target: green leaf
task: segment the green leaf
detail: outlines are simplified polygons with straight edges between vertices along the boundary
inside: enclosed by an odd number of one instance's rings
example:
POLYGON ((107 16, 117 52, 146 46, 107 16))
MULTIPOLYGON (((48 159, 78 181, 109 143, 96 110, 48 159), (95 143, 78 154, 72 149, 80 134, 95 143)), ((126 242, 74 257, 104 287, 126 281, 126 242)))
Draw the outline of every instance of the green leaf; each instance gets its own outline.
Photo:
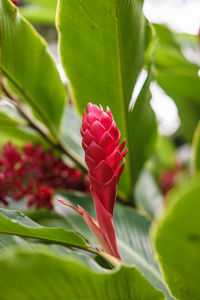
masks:
POLYGON ((28 4, 27 5, 23 7, 23 5, 20 9, 21 14, 29 21, 33 23, 46 24, 55 24, 55 16, 57 4, 57 0, 45 0, 35 1, 25 0, 27 1, 22 1, 28 4))
POLYGON ((1 48, 0 59, 0 67, 3 74, 15 88, 19 97, 27 102, 33 109, 46 126, 52 130, 59 127, 65 103, 65 89, 60 78, 54 62, 47 50, 46 43, 33 28, 20 14, 18 9, 8 0, 0 0, 0 19, 1 37, 0 44, 1 48))
POLYGON ((146 170, 144 170, 141 174, 136 185, 135 190, 135 194, 136 202, 137 206, 150 216, 152 219, 163 207, 163 200, 164 202, 163 196, 154 178, 150 172, 146 170))
POLYGON ((199 284, 200 280, 200 274, 199 270, 200 266, 200 258, 199 254, 200 248, 200 220, 199 215, 200 207, 200 203, 199 199, 200 195, 200 177, 197 176, 192 179, 185 181, 178 187, 169 193, 166 200, 167 206, 163 214, 154 225, 154 229, 153 234, 159 262, 160 262, 166 281, 169 286, 171 291, 176 298, 182 300, 199 299, 200 292, 200 288, 199 284))
MULTIPOLYGON (((123 262, 129 265, 135 265, 149 282, 157 289, 161 290, 165 295, 167 299, 173 299, 170 295, 163 281, 153 257, 153 255, 149 239, 149 227, 150 223, 133 209, 117 204, 115 208, 114 222, 116 230, 118 246, 123 262)), ((82 217, 76 212, 70 208, 59 205, 57 209, 64 216, 71 225, 74 230, 83 236, 91 243, 97 245, 97 242, 82 217)), ((95 217, 94 205, 91 196, 86 196, 78 194, 63 193, 59 195, 55 195, 55 199, 64 199, 74 205, 80 204, 91 216, 95 217)))
POLYGON ((135 267, 130 267, 123 266, 118 270, 105 273, 99 272, 95 272, 87 267, 78 260, 71 259, 57 254, 44 248, 37 249, 31 248, 25 249, 16 249, 5 254, 0 260, 0 277, 4 280, 0 280, 1 300, 14 299, 18 300, 39 299, 46 299, 50 300, 61 299, 108 299, 112 300, 119 299, 131 299, 135 300, 139 299, 144 300, 150 299, 159 300, 164 299, 164 296, 158 291, 154 289, 135 267))
POLYGON ((31 219, 35 222, 43 226, 52 227, 60 227, 64 228, 68 230, 73 230, 73 228, 69 222, 62 216, 53 211, 49 211, 44 209, 34 210, 30 211, 30 210, 31 209, 27 210, 25 214, 31 219))
POLYGON ((150 105, 151 94, 149 88, 151 81, 151 72, 150 70, 148 76, 134 105, 133 110, 129 112, 128 116, 129 120, 129 125, 131 134, 131 138, 129 141, 129 149, 128 149, 131 154, 132 160, 132 166, 131 164, 132 172, 132 179, 134 183, 135 183, 142 168, 145 162, 150 156, 153 152, 157 136, 157 125, 154 113, 150 105))
POLYGON ((39 239, 45 242, 75 247, 83 249, 87 249, 88 247, 84 239, 77 234, 71 231, 61 228, 51 228, 41 226, 34 222, 19 211, 13 211, 4 209, 0 209, 0 233, 3 233, 25 237, 39 239))
MULTIPOLYGON (((105 0, 88 0, 84 1, 72 0, 67 1, 63 0, 59 0, 57 15, 57 25, 59 33, 60 49, 61 58, 63 65, 71 84, 72 92, 78 108, 81 113, 89 101, 98 105, 100 104, 105 108, 108 104, 113 114, 116 122, 120 129, 123 138, 126 137, 128 149, 132 133, 128 121, 128 109, 134 86, 143 63, 145 49, 148 43, 151 33, 146 21, 142 12, 143 0, 113 0, 109 1, 105 0)), ((132 165, 134 165, 131 151, 129 151, 126 157, 126 167, 120 182, 120 189, 127 195, 132 195, 132 185, 135 179, 132 173, 132 165)))
POLYGON ((200 120, 199 122, 196 129, 194 134, 192 146, 193 150, 192 161, 194 170, 196 171, 200 170, 200 120))

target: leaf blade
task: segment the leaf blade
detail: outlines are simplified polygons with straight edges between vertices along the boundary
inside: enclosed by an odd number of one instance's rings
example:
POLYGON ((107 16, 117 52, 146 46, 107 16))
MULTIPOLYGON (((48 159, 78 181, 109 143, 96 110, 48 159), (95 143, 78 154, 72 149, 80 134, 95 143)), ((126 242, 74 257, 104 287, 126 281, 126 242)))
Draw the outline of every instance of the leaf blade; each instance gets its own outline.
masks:
POLYGON ((41 226, 34 222, 19 211, 13 211, 0 208, 0 233, 15 235, 32 238, 39 239, 47 242, 69 246, 85 249, 88 248, 87 244, 84 239, 75 233, 71 231, 61 228, 51 228, 41 226))
POLYGON ((1 48, 0 65, 3 75, 14 85, 19 97, 28 102, 33 109, 40 117, 47 127, 53 126, 58 130, 65 103, 65 90, 54 62, 46 48, 46 43, 33 28, 20 14, 18 9, 8 0, 1 0, 0 3, 1 10, 0 11, 1 16, 0 20, 1 32, 1 48), (13 50, 17 53, 13 56, 13 50))
POLYGON ((199 174, 197 176, 184 183, 170 192, 168 195, 168 204, 165 210, 158 220, 157 220, 152 229, 152 233, 155 245, 158 255, 158 259, 161 265, 166 281, 174 296, 179 299, 191 299, 192 296, 198 297, 200 294, 200 289, 198 283, 200 279, 199 272, 200 261, 199 256, 199 240, 200 234, 199 203, 200 187, 199 174))
POLYGON ((2 297, 12 298, 14 290, 16 300, 21 299, 25 300, 35 296, 38 299, 47 299, 51 300, 59 298, 80 299, 105 299, 105 289, 106 291, 106 299, 148 299, 160 300, 165 298, 163 295, 149 284, 135 267, 130 268, 123 266, 114 272, 109 272, 105 273, 99 272, 95 272, 80 263, 80 261, 64 257, 41 248, 34 251, 34 247, 27 250, 16 250, 0 259, 0 275, 4 274, 3 279, 0 284, 2 297), (11 272, 14 276, 16 281, 12 280, 11 272), (8 288, 11 283, 13 288, 11 289, 8 288), (15 276, 20 270, 20 275, 15 276), (26 275, 28 271, 29 276, 26 275), (21 284, 23 280, 23 286, 21 284))

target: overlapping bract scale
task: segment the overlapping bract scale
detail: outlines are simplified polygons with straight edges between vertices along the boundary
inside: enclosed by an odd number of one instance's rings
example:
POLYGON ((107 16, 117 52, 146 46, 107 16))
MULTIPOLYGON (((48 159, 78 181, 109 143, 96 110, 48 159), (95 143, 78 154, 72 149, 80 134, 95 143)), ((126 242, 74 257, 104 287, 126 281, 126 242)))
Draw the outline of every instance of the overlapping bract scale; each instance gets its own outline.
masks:
POLYGON ((83 138, 82 145, 85 152, 85 160, 89 170, 89 174, 92 182, 98 181, 95 184, 105 185, 114 175, 116 178, 117 183, 123 170, 125 162, 120 166, 119 166, 125 156, 127 152, 127 148, 122 152, 125 145, 125 140, 120 146, 119 143, 121 135, 119 130, 108 107, 105 113, 102 107, 99 108, 95 105, 88 103, 87 110, 87 115, 84 110, 81 132, 83 138))
POLYGON ((87 113, 83 111, 83 118, 81 130, 81 134, 83 138, 82 142, 82 146, 85 152, 85 161, 88 167, 91 187, 91 191, 93 196, 96 211, 97 221, 92 218, 84 209, 80 207, 76 208, 65 202, 61 201, 60 202, 73 208, 80 214, 82 215, 89 227, 105 251, 120 260, 122 260, 118 251, 115 230, 113 222, 113 213, 116 196, 118 182, 124 168, 125 162, 124 158, 127 152, 127 148, 123 151, 125 144, 125 139, 120 145, 119 143, 121 136, 120 132, 108 107, 105 113, 103 109, 104 108, 88 103, 87 108, 87 113))

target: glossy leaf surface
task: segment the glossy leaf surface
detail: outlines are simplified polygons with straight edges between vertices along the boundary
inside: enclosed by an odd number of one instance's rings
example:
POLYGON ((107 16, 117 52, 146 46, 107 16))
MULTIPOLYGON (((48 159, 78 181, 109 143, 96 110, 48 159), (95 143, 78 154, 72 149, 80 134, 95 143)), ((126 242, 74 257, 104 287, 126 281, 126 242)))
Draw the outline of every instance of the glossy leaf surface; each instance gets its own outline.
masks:
MULTIPOLYGON (((167 299, 173 299, 170 295, 166 286, 163 281, 162 277, 154 260, 149 238, 149 222, 134 210, 117 204, 115 208, 114 220, 119 250, 123 262, 128 265, 135 265, 154 287, 162 291, 165 295, 167 299)), ((66 219, 71 225, 74 230, 84 236, 91 244, 97 245, 97 241, 92 234, 84 220, 79 214, 70 208, 59 205, 57 209, 66 219)), ((95 217, 94 205, 90 196, 82 196, 68 193, 64 193, 59 195, 55 195, 55 199, 64 199, 74 205, 78 204, 86 210, 91 216, 95 217)))
POLYGON ((199 254, 200 248, 200 217, 199 219, 200 203, 199 199, 200 191, 200 176, 195 177, 195 178, 188 180, 168 194, 166 201, 167 201, 167 207, 163 214, 154 225, 154 237, 155 245, 158 255, 158 259, 161 265, 166 280, 172 293, 177 299, 188 300, 193 298, 195 299, 199 299, 200 293, 200 285, 199 287, 200 275, 199 269, 200 267, 200 258, 199 254))
POLYGON ((26 249, 16 249, 5 254, 0 260, 0 276, 4 279, 0 281, 1 296, 2 300, 6 299, 27 300, 31 298, 55 300, 56 299, 78 299, 82 300, 89 299, 108 299, 113 300, 117 299, 146 300, 148 299, 161 300, 165 298, 160 292, 155 290, 136 268, 123 266, 118 270, 105 273, 93 271, 78 260, 67 258, 63 255, 55 255, 54 252, 42 247, 40 248, 30 247, 26 249), (23 285, 23 291, 21 288, 23 285))
POLYGON ((23 214, 21 212, 8 210, 4 209, 0 209, 0 233, 3 233, 38 239, 51 243, 59 244, 67 246, 70 246, 87 249, 87 245, 84 239, 75 233, 62 228, 51 228, 41 226, 34 222, 23 214))

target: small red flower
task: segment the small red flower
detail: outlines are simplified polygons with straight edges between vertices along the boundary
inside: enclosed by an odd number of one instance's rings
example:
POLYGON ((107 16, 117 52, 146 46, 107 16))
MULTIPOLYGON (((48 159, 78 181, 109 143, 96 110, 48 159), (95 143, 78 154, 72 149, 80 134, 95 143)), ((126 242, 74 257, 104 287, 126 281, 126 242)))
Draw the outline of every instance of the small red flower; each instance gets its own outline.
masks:
POLYGON ((159 179, 159 184, 164 194, 165 194, 175 185, 177 181, 178 173, 176 171, 172 170, 165 170, 160 174, 159 179))
MULTIPOLYGON (((104 108, 88 103, 87 108, 88 115, 83 111, 83 118, 81 130, 81 134, 83 138, 82 142, 82 146, 85 152, 85 160, 89 170, 89 175, 91 186, 91 191, 93 196, 96 212, 98 222, 95 220, 79 206, 78 208, 72 207, 81 214, 96 237, 99 241, 105 251, 119 259, 121 259, 118 251, 114 226, 113 221, 113 212, 116 196, 117 186, 125 164, 124 158, 127 152, 127 148, 122 152, 125 145, 125 140, 119 145, 121 134, 108 107, 105 113, 103 109, 104 108)), ((68 205, 66 202, 60 201, 62 203, 68 205)))
POLYGON ((159 175, 158 180, 160 186, 162 190, 164 195, 168 193, 168 191, 172 189, 177 183, 179 179, 180 174, 183 173, 183 172, 185 168, 184 163, 179 161, 176 161, 175 163, 175 167, 172 169, 163 169, 159 175))

